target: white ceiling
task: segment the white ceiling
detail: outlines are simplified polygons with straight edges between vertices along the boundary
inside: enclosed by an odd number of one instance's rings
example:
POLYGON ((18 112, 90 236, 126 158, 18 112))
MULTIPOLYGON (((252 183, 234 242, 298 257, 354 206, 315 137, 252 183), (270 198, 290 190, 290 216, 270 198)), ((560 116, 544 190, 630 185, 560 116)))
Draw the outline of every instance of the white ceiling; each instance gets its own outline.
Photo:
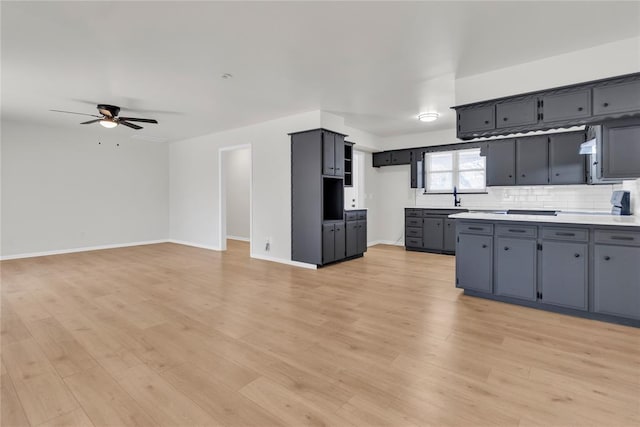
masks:
MULTIPOLYGON (((3 118, 76 128, 83 117, 49 112, 56 109, 95 113, 93 105, 99 102, 122 106, 122 114, 156 118, 160 125, 148 125, 137 134, 175 140, 255 123, 291 114, 320 109, 344 116, 349 125, 384 136, 440 129, 453 125, 454 79, 640 35, 640 2, 181 2, 2 2, 2 112, 3 118), (416 121, 417 112, 437 109, 444 117, 430 125, 416 121), (223 73, 233 73, 233 79, 220 79, 223 73)), ((113 131, 129 135, 137 132, 121 126, 113 131)))

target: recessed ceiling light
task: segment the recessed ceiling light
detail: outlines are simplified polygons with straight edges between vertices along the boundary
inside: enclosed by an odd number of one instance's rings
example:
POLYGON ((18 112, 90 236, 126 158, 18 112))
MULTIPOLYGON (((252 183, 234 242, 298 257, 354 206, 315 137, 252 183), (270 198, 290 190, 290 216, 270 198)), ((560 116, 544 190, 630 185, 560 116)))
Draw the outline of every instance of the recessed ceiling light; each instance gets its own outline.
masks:
POLYGON ((229 79, 233 77, 232 74, 228 73, 225 73, 220 77, 224 79, 229 79))
POLYGON ((423 122, 431 122, 436 120, 439 116, 439 114, 435 112, 428 112, 424 113, 420 113, 418 116, 418 119, 423 122))

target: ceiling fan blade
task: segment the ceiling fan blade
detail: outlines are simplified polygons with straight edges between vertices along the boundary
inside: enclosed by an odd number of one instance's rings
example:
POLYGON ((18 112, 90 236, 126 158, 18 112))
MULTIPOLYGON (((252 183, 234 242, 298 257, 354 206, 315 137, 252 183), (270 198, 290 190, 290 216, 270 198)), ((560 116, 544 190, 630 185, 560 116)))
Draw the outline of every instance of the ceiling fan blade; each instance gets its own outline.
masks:
POLYGON ((133 121, 158 124, 157 120, 153 119, 136 118, 128 117, 119 117, 120 120, 133 121))
POLYGON ((99 122, 103 119, 94 119, 96 120, 92 120, 80 123, 81 124, 89 124, 99 122))
POLYGON ((96 117, 100 118, 102 116, 91 114, 81 113, 68 111, 60 110, 50 110, 48 111, 56 112, 67 113, 79 115, 83 115, 87 116, 96 117))
POLYGON ((136 125, 132 123, 126 122, 121 119, 117 122, 120 124, 131 128, 136 130, 143 129, 143 127, 136 125))

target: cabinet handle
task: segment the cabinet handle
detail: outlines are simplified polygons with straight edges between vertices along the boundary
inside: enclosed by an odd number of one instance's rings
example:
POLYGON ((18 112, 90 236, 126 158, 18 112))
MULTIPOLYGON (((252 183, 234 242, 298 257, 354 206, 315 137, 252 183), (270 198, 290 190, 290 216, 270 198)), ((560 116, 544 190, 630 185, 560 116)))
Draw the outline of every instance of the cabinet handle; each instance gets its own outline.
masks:
POLYGON ((526 231, 527 230, 517 229, 510 229, 507 231, 517 233, 525 233, 526 231))
POLYGON ((556 177, 560 176, 560 173, 555 173, 555 175, 556 177))
POLYGON ((570 237, 575 236, 575 233, 565 232, 556 232, 555 234, 558 236, 568 236, 570 237))
POLYGON ((609 261, 611 259, 610 256, 605 256, 604 259, 605 261, 609 261))
POLYGON ((484 229, 481 227, 468 227, 469 230, 476 230, 480 231, 484 229))
POLYGON ((487 246, 488 245, 484 244, 483 243, 482 248, 487 248, 487 246))
POLYGON ((509 249, 509 247, 505 246, 504 249, 506 251, 510 250, 509 249))
POLYGON ((512 178, 514 176, 510 174, 509 176, 508 174, 508 178, 512 178))
POLYGON ((504 116, 503 121, 508 121, 508 119, 509 118, 505 117, 504 116))
POLYGON ((487 120, 484 121, 485 124, 489 124, 489 121, 487 120))
POLYGON ((579 255, 581 254, 578 253, 574 254, 575 259, 576 258, 579 258, 581 256, 579 255))
POLYGON ((606 102, 602 105, 605 107, 608 107, 609 105, 610 104, 606 102))
POLYGON ((583 111, 583 107, 578 107, 578 111, 583 111))
POLYGON ((522 174, 521 177, 526 177, 526 175, 524 174, 522 174))
POLYGON ((626 236, 611 236, 611 239, 614 240, 631 241, 635 240, 634 237, 626 236))

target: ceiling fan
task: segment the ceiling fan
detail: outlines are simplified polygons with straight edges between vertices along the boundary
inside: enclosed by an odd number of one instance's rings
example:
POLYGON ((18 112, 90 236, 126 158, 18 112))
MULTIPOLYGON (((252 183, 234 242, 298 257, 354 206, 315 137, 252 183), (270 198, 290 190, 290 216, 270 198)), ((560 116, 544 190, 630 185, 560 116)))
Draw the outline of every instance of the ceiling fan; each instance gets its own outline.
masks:
POLYGON ((120 111, 120 107, 106 104, 98 104, 97 107, 100 115, 82 113, 59 110, 49 110, 51 111, 96 117, 96 119, 80 123, 81 124, 89 124, 99 122, 104 128, 114 128, 120 124, 136 130, 143 129, 143 127, 130 122, 140 122, 157 124, 158 122, 153 119, 126 117, 117 117, 120 111))

